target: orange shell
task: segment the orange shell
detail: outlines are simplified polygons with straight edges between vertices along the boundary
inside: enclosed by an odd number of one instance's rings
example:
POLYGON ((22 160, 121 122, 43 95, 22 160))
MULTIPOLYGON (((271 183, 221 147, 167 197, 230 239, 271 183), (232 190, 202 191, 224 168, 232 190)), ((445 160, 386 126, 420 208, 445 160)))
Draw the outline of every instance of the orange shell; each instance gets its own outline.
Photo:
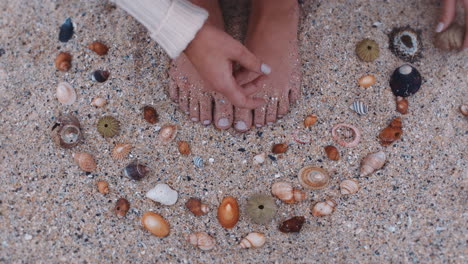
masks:
POLYGON ((177 126, 175 125, 167 124, 169 125, 164 125, 159 132, 158 137, 159 140, 164 144, 166 144, 170 142, 176 137, 177 133, 177 126))
POLYGON ((365 75, 359 78, 358 81, 359 85, 365 88, 367 88, 374 84, 376 81, 376 79, 374 75, 370 74, 369 75, 365 75))
POLYGON ((113 149, 111 154, 113 159, 120 160, 125 159, 131 150, 132 146, 133 145, 126 143, 118 143, 113 149))
POLYGON ((160 237, 164 237, 170 234, 170 226, 168 222, 160 215, 156 213, 148 211, 144 213, 142 218, 141 220, 144 227, 154 235, 160 237))
POLYGON ((96 41, 88 45, 88 48, 93 51, 97 54, 101 56, 106 55, 109 49, 106 45, 100 42, 96 41))
POLYGON ((91 172, 95 170, 97 166, 95 161, 94 156, 88 153, 83 152, 73 153, 73 157, 75 161, 83 171, 87 172, 91 172))
POLYGON ((304 120, 304 125, 306 128, 316 123, 318 119, 318 117, 316 115, 312 114, 308 115, 304 120))
POLYGON ((71 67, 72 56, 68 53, 66 52, 62 52, 58 54, 55 60, 55 65, 57 69, 64 72, 68 71, 71 67))
POLYGON ((237 201, 234 197, 230 196, 226 196, 222 201, 219 207, 218 208, 217 217, 220 224, 225 228, 233 228, 237 223, 239 219, 239 207, 237 201))

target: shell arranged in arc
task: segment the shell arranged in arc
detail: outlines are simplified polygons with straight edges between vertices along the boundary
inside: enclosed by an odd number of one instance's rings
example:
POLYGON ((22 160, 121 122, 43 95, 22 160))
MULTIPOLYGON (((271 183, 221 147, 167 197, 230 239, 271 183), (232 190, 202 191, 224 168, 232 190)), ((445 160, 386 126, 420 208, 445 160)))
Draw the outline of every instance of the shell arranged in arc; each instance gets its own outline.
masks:
POLYGON ((303 187, 310 189, 321 189, 327 186, 330 180, 330 177, 327 171, 324 170, 324 169, 311 166, 306 166, 299 171, 298 176, 299 181, 303 187))
POLYGON ((77 97, 76 93, 74 89, 69 83, 65 82, 62 82, 58 84, 56 92, 56 95, 59 102, 66 105, 70 105, 74 103, 75 102, 77 97))
POLYGON ((127 143, 119 143, 113 148, 112 153, 112 158, 116 159, 117 160, 121 160, 127 157, 127 156, 132 148, 132 145, 127 143))
POLYGON ((87 172, 91 172, 95 170, 97 166, 93 155, 90 154, 85 152, 77 152, 79 153, 75 153, 72 155, 75 161, 83 171, 87 172))
POLYGON ((68 149, 73 147, 79 144, 83 137, 81 130, 80 124, 78 119, 72 115, 68 114, 67 115, 63 115, 58 118, 56 123, 52 126, 52 132, 51 136, 55 144, 63 148, 68 149))
POLYGON ((205 232, 197 232, 187 235, 186 239, 189 243, 198 248, 205 251, 210 250, 214 248, 216 244, 216 240, 207 233, 205 232))
POLYGON ((359 101, 355 101, 349 108, 353 110, 360 115, 364 115, 367 114, 368 110, 368 106, 364 104, 365 103, 359 101))
POLYGON ((193 161, 194 165, 198 168, 203 168, 204 166, 204 162, 202 158, 198 156, 195 156, 193 159, 193 161))
POLYGON ((379 152, 369 154, 363 159, 361 163, 360 174, 361 177, 369 175, 375 171, 378 170, 383 167, 386 161, 386 156, 384 152, 383 151, 379 151, 379 152))
POLYGON ((362 60, 366 62, 371 62, 378 58, 379 54, 379 47, 377 43, 373 40, 369 39, 364 39, 359 42, 358 42, 356 46, 356 50, 355 50, 358 57, 362 60))
POLYGON ((239 244, 241 248, 257 248, 261 247, 265 244, 266 240, 265 234, 256 232, 250 232, 246 237, 241 240, 240 244, 239 244))
POLYGON ((71 18, 67 18, 64 23, 60 26, 59 35, 59 41, 62 42, 68 42, 72 37, 74 32, 74 28, 71 18))
POLYGON ((124 175, 134 180, 136 180, 138 181, 144 178, 149 172, 150 171, 148 167, 140 163, 136 160, 128 164, 124 169, 124 175))
POLYGON ((389 47, 392 52, 398 57, 405 61, 412 62, 416 61, 421 55, 422 47, 422 42, 420 37, 420 33, 411 28, 407 26, 408 27, 394 28, 389 35, 389 47))
POLYGON ((255 194, 248 198, 246 205, 246 213, 254 223, 261 224, 268 224, 274 217, 276 213, 277 209, 274 199, 271 196, 262 194, 255 194))
POLYGON ((393 73, 390 79, 390 86, 392 91, 395 96, 407 97, 416 93, 420 89, 422 82, 422 78, 418 70, 411 65, 405 64, 396 69, 393 73))
POLYGON ((177 134, 177 127, 176 125, 168 124, 166 125, 164 125, 160 130, 158 136, 159 141, 163 143, 164 144, 166 144, 174 140, 177 134))
POLYGON ((98 120, 97 127, 98 132, 104 137, 112 137, 116 135, 120 132, 120 123, 118 120, 111 116, 104 116, 98 120))

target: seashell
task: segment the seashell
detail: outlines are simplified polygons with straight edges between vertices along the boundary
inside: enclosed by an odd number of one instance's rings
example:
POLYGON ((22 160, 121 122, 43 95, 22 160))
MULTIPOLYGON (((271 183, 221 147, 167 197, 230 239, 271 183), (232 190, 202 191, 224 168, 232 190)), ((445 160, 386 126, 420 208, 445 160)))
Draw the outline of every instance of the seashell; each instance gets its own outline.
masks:
POLYGON ((177 191, 173 190, 169 185, 165 184, 157 184, 154 188, 150 190, 146 193, 146 197, 156 202, 158 202, 164 205, 172 205, 176 203, 178 198, 178 194, 177 191))
POLYGON ((56 95, 59 102, 65 105, 69 105, 73 104, 76 100, 77 96, 75 91, 71 85, 66 82, 62 82, 58 84, 56 92, 56 95))
POLYGON ((149 168, 146 166, 142 164, 141 164, 136 160, 132 162, 124 168, 124 175, 134 180, 136 180, 138 181, 144 178, 149 172, 149 168))
POLYGON ((468 116, 468 105, 461 105, 459 108, 460 112, 465 116, 468 116))
POLYGON ((414 94, 419 90, 421 86, 422 80, 421 76, 417 69, 411 66, 412 65, 405 64, 396 69, 393 73, 390 80, 390 86, 394 95, 396 96, 407 97, 414 94))
POLYGON ((104 116, 98 120, 97 127, 98 132, 104 137, 112 137, 116 135, 120 132, 120 122, 113 117, 111 116, 104 116))
POLYGON ((355 101, 350 107, 351 110, 353 110, 360 115, 364 115, 367 114, 368 110, 368 106, 363 103, 358 101, 355 101))
POLYGON ((367 75, 365 75, 359 78, 358 81, 358 82, 361 87, 367 88, 374 84, 375 84, 376 80, 375 76, 371 74, 367 75))
POLYGON ((293 139, 298 143, 303 144, 307 144, 311 142, 312 140, 310 133, 306 132, 308 131, 300 130, 295 130, 292 135, 293 139))
POLYGON ((91 105, 92 105, 96 107, 104 107, 102 106, 106 105, 107 101, 106 99, 98 97, 97 97, 92 100, 91 105))
POLYGON ((307 188, 308 189, 321 189, 327 186, 330 180, 330 177, 328 173, 324 169, 310 166, 306 166, 299 171, 298 176, 299 181, 303 187, 307 188))
POLYGON ((462 48, 464 37, 465 32, 464 27, 456 23, 452 23, 447 29, 442 32, 435 35, 434 43, 436 47, 440 49, 449 51, 450 50, 457 50, 462 48))
POLYGON ((348 179, 341 182, 340 185, 341 194, 345 195, 350 194, 356 193, 360 189, 359 182, 355 179, 348 179))
POLYGON ((361 177, 369 175, 383 167, 386 161, 386 156, 384 152, 381 151, 379 152, 369 154, 364 158, 363 159, 361 163, 360 174, 361 177))
POLYGON ((396 56, 405 61, 412 62, 416 61, 421 55, 422 47, 422 42, 420 37, 420 33, 414 30, 409 27, 402 27, 400 28, 394 28, 389 35, 389 48, 396 56))
POLYGON ((266 158, 266 154, 265 153, 261 153, 256 155, 253 157, 253 163, 254 165, 258 165, 264 163, 264 162, 266 158))
POLYGON ((272 148, 272 153, 277 154, 285 153, 286 152, 288 148, 288 144, 284 143, 279 143, 281 144, 274 144, 272 148))
POLYGON ((98 190, 101 194, 105 194, 109 193, 109 185, 107 181, 101 180, 96 183, 97 185, 98 190))
POLYGON ((120 217, 125 217, 130 208, 130 204, 127 199, 123 198, 119 198, 116 203, 114 209, 115 214, 120 217))
POLYGON ((261 224, 268 224, 274 217, 276 213, 277 209, 274 199, 271 196, 262 194, 256 194, 249 197, 246 204, 246 213, 254 223, 261 224))
POLYGON ((95 170, 97 166, 93 155, 90 154, 85 152, 79 152, 72 154, 72 155, 75 161, 83 171, 87 172, 91 172, 95 170))
POLYGON ((402 125, 401 118, 399 117, 395 117, 389 125, 380 132, 379 136, 380 142, 381 140, 381 145, 386 146, 390 145, 390 144, 399 139, 400 139, 403 133, 402 129, 402 125))
POLYGON ((225 228, 233 228, 237 223, 239 219, 239 207, 237 201, 234 197, 230 196, 226 196, 222 201, 219 207, 218 208, 217 217, 220 224, 225 228))
POLYGON ((74 28, 71 18, 67 18, 64 23, 60 26, 59 33, 59 41, 62 42, 68 42, 72 37, 74 32, 74 28))
POLYGON ((329 145, 324 148, 326 153, 327 157, 332 160, 337 161, 340 159, 340 154, 337 148, 331 145, 329 145))
POLYGON ((56 144, 61 147, 67 149, 71 148, 79 144, 83 137, 81 130, 80 124, 77 118, 72 115, 67 114, 59 117, 56 122, 53 126, 51 130, 52 130, 52 138, 55 143, 56 144))
POLYGON ((336 201, 332 199, 327 199, 326 201, 315 204, 312 209, 312 215, 318 217, 326 216, 331 214, 334 210, 337 205, 336 201))
POLYGON ((143 109, 143 116, 146 121, 151 124, 156 124, 158 121, 159 116, 158 115, 155 109, 156 108, 154 108, 150 106, 145 106, 143 109))
POLYGON ((107 46, 101 42, 97 41, 95 41, 88 45, 88 49, 92 50, 93 51, 97 54, 101 56, 106 55, 109 49, 108 46, 107 46))
POLYGON ((200 216, 206 214, 209 210, 209 209, 208 205, 202 203, 200 199, 196 198, 191 198, 186 202, 185 206, 196 216, 200 216))
POLYGON ((205 232, 197 232, 187 235, 186 239, 189 243, 198 248, 205 251, 210 250, 214 248, 216 244, 216 240, 207 233, 205 232))
POLYGON ((164 144, 166 144, 170 142, 176 137, 177 133, 177 126, 168 124, 169 125, 164 125, 159 132, 158 137, 159 141, 160 141, 164 144))
POLYGON ((191 150, 190 149, 190 144, 189 146, 188 142, 184 141, 179 141, 178 144, 178 148, 179 152, 183 155, 187 155, 190 154, 191 150))
POLYGON ((379 55, 379 47, 377 43, 373 40, 368 39, 364 39, 357 43, 356 48, 356 53, 359 58, 363 61, 367 62, 371 62, 375 60, 379 55))
POLYGON ((279 199, 286 203, 293 203, 302 201, 306 199, 306 193, 298 189, 293 188, 291 184, 287 182, 277 182, 272 185, 272 194, 278 198, 279 199))
POLYGON ((299 232, 302 228, 302 227, 305 222, 305 217, 301 216, 296 216, 294 217, 289 219, 281 223, 279 227, 279 230, 284 233, 299 232))
POLYGON ((127 157, 132 148, 132 145, 127 143, 119 143, 113 148, 112 153, 111 155, 113 159, 120 160, 121 160, 127 157))
POLYGON ((356 127, 352 125, 344 123, 339 123, 341 124, 336 124, 332 129, 332 138, 340 145, 344 147, 355 147, 359 144, 361 136, 360 130, 356 127), (345 134, 346 138, 341 138, 338 134, 338 130, 342 128, 347 128, 352 130, 352 131, 351 135, 345 134), (351 137, 351 140, 347 139, 351 137))
POLYGON ((407 99, 403 97, 397 96, 396 99, 396 109, 399 113, 403 114, 407 114, 408 110, 408 108, 409 104, 407 99))
POLYGON ((108 77, 109 79, 110 73, 108 71, 98 70, 96 70, 92 75, 92 80, 95 81, 102 83, 106 81, 107 81, 108 77))
POLYGON ((241 248, 258 248, 262 247, 265 243, 266 242, 266 238, 264 234, 256 232, 250 232, 246 237, 241 240, 240 244, 239 244, 241 248))
POLYGON ((168 222, 160 215, 156 213, 148 211, 144 213, 141 220, 144 227, 146 229, 154 235, 158 237, 164 237, 170 234, 170 226, 168 222))
POLYGON ((307 128, 316 123, 318 119, 318 118, 315 114, 311 114, 307 116, 306 117, 304 120, 304 126, 307 128))
POLYGON ((202 158, 198 156, 195 156, 193 159, 193 161, 194 165, 198 168, 202 168, 204 167, 204 163, 202 158))
POLYGON ((62 52, 58 54, 55 60, 55 65, 58 70, 64 72, 68 71, 71 67, 72 55, 66 52, 62 52))

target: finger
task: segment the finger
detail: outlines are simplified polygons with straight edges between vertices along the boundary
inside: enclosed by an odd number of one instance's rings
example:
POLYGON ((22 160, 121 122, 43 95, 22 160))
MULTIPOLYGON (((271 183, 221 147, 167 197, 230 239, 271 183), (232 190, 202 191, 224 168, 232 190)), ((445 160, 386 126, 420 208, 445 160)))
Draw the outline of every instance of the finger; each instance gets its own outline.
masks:
POLYGON ((170 77, 169 84, 169 96, 172 101, 177 102, 178 100, 178 88, 176 82, 171 78, 170 77))
POLYGON ((264 100, 260 98, 248 97, 245 95, 240 91, 236 91, 226 94, 226 98, 235 106, 244 109, 254 109, 265 104, 264 100))
POLYGON ((443 31, 444 30, 450 25, 453 20, 455 16, 455 12, 456 0, 444 0, 443 2, 442 13, 435 31, 438 33, 443 31))
POLYGON ((243 68, 241 70, 235 73, 235 78, 237 83, 242 86, 243 85, 250 82, 259 77, 259 74, 255 72, 253 72, 247 69, 243 68))
POLYGON ((260 83, 265 79, 266 76, 262 75, 261 76, 254 80, 242 86, 244 89, 244 93, 247 97, 248 96, 252 95, 262 90, 264 86, 260 83))
POLYGON ((179 107, 184 113, 189 114, 189 85, 184 83, 180 83, 179 86, 179 99, 178 97, 179 103, 179 107))
POLYGON ((270 74, 271 72, 271 67, 266 64, 261 62, 259 58, 258 58, 252 53, 243 45, 237 42, 236 42, 235 46, 231 48, 233 50, 232 54, 230 58, 231 59, 240 63, 240 65, 247 69, 257 73, 260 74, 270 74))

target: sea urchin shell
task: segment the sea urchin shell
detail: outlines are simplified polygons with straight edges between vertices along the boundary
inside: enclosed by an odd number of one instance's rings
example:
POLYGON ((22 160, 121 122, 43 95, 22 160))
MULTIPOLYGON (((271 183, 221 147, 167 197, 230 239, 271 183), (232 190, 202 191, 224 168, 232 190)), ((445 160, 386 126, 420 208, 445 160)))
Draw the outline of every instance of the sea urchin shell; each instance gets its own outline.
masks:
POLYGON ((100 134, 104 137, 112 137, 118 134, 120 130, 120 122, 113 117, 111 116, 105 116, 101 118, 100 118, 97 124, 97 129, 100 134))
POLYGON ((421 86, 422 80, 421 76, 417 69, 411 66, 412 65, 405 64, 396 69, 393 73, 390 80, 390 84, 392 92, 396 96, 407 97, 414 94, 419 90, 421 86))
POLYGON ((403 27, 401 28, 394 28, 389 35, 390 42, 389 45, 390 50, 398 57, 405 61, 412 62, 416 61, 421 55, 422 46, 422 42, 420 37, 420 33, 414 30, 409 27, 403 27))
POLYGON ((356 53, 358 57, 362 60, 366 62, 371 62, 375 60, 379 55, 379 47, 377 43, 373 40, 368 39, 364 39, 359 42, 356 46, 356 53))
POLYGON ((274 200, 271 196, 262 194, 257 194, 250 197, 247 202, 246 207, 246 212, 254 223, 261 224, 267 224, 272 220, 276 213, 276 205, 274 200))

